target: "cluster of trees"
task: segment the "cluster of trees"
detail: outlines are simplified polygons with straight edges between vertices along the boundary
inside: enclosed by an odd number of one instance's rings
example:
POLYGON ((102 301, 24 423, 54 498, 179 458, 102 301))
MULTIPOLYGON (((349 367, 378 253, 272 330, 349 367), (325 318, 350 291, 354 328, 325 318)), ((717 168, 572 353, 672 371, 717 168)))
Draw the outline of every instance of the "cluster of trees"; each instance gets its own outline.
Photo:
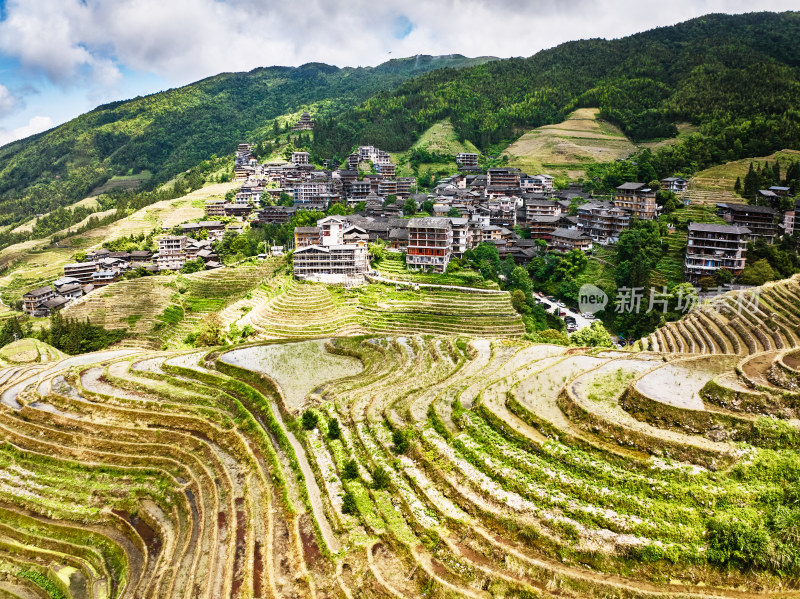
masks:
POLYGON ((785 236, 773 244, 769 244, 761 237, 752 242, 748 243, 747 265, 737 281, 747 285, 761 285, 770 281, 790 277, 800 271, 800 233, 795 233, 791 236, 785 236))
POLYGON ((74 319, 64 318, 59 311, 51 315, 49 325, 38 329, 33 328, 31 321, 21 324, 20 320, 13 318, 6 319, 0 329, 0 347, 12 342, 16 339, 29 338, 36 338, 66 353, 71 355, 96 351, 103 349, 109 345, 122 339, 126 334, 126 329, 107 330, 100 326, 91 324, 88 319, 84 321, 74 319))
POLYGON ((515 138, 521 130, 563 120, 576 107, 598 107, 602 116, 620 126, 633 141, 676 136, 676 122, 692 122, 699 130, 673 145, 659 149, 652 158, 658 177, 682 171, 688 172, 733 159, 764 154, 785 147, 796 147, 800 141, 800 116, 796 110, 800 96, 797 69, 800 61, 795 50, 783 52, 800 33, 798 22, 789 14, 758 13, 738 16, 713 15, 617 40, 588 40, 566 43, 528 58, 497 61, 461 70, 442 69, 408 81, 392 91, 382 92, 344 114, 328 120, 315 133, 314 143, 334 155, 358 142, 374 143, 388 150, 401 151, 411 146, 428 127, 437 121, 449 117, 460 140, 469 140, 488 151, 515 138))
MULTIPOLYGON (((792 196, 800 190, 800 160, 790 160, 785 173, 785 178, 781 176, 781 162, 777 159, 771 166, 767 160, 763 165, 750 163, 748 171, 743 182, 738 176, 734 185, 734 191, 754 203, 759 199, 758 190, 767 189, 772 186, 781 186, 790 188, 789 196, 792 196)), ((780 205, 773 207, 788 210, 795 202, 791 197, 785 197, 780 205)))

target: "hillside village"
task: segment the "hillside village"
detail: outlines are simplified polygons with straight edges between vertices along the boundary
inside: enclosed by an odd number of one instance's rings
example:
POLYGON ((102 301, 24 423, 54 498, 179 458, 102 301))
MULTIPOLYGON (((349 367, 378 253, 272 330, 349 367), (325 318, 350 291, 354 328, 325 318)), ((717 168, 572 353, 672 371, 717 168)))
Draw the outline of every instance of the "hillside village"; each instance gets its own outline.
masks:
MULTIPOLYGON (((662 215, 665 197, 678 206, 691 203, 687 178, 669 177, 655 183, 627 182, 617 186, 612 197, 585 193, 580 182, 558 190, 549 174, 530 175, 512 166, 480 168, 481 158, 477 153, 461 152, 452 157, 452 175, 439 179, 428 193, 420 193, 415 177, 398 177, 390 154, 374 146, 359 146, 338 169, 319 168, 311 163, 308 151, 293 151, 288 162, 258 162, 252 144, 238 144, 232 171, 240 187, 223 199, 206 201, 204 218, 166 230, 154 238, 152 250, 114 251, 102 248, 88 252, 81 261, 63 266, 63 277, 23 295, 22 307, 28 315, 42 317, 64 308, 78 299, 123 278, 166 272, 192 272, 225 267, 215 248, 224 237, 239 235, 247 228, 288 225, 304 212, 328 215, 314 223, 295 227, 286 245, 264 243, 259 259, 291 252, 295 278, 332 284, 359 285, 371 274, 370 246, 377 244, 389 252, 400 253, 409 272, 447 273, 449 264, 484 243, 496 249, 499 260, 512 259, 515 264, 525 266, 544 251, 592 253, 593 248, 613 245, 635 220, 652 221, 662 215)), ((719 273, 730 273, 721 279, 727 283, 742 273, 747 262, 747 242, 760 238, 769 243, 795 232, 800 214, 800 202, 791 202, 789 187, 774 186, 758 191, 758 205, 730 202, 716 204, 717 223, 689 222, 683 262, 683 280, 693 284, 720 280, 719 273)), ((313 131, 314 121, 306 111, 291 129, 295 131, 313 131)))

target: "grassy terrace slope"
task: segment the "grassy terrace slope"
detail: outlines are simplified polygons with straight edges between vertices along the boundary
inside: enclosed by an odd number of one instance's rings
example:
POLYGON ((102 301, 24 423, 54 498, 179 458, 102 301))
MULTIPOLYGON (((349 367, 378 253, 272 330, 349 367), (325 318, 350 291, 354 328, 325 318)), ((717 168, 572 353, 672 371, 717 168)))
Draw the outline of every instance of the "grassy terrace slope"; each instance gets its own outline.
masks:
POLYGON ((425 287, 415 290, 378 283, 348 290, 311 283, 301 283, 286 279, 272 287, 272 293, 264 296, 255 305, 250 298, 233 305, 223 313, 225 326, 235 322, 240 328, 249 324, 255 328, 259 339, 294 339, 332 335, 356 335, 373 332, 403 335, 414 334, 465 334, 515 337, 524 334, 524 326, 519 316, 512 307, 508 293, 483 294, 425 287))
POLYGON ((274 282, 276 270, 283 268, 284 261, 270 260, 255 265, 245 264, 237 267, 200 272, 188 275, 159 275, 118 282, 85 296, 64 310, 67 317, 90 320, 94 324, 110 329, 127 328, 129 337, 152 347, 160 347, 165 343, 180 344, 185 336, 199 326, 205 315, 218 313, 230 305, 260 290, 269 289, 274 282))
POLYGON ((565 174, 574 179, 584 175, 586 165, 595 162, 610 162, 628 157, 635 151, 635 147, 618 128, 597 118, 598 109, 590 108, 583 108, 575 111, 563 122, 536 128, 525 133, 516 141, 507 147, 503 154, 509 157, 509 165, 518 167, 531 174, 542 172, 565 174))
MULTIPOLYGON (((296 343, 184 352, 111 351, 0 368, 0 592, 13 587, 21 597, 42 597, 42 586, 53 585, 66 597, 248 598, 347 597, 438 598, 623 597, 712 598, 795 597, 798 591, 765 560, 746 566, 769 550, 794 569, 790 548, 782 543, 793 508, 783 486, 799 476, 791 456, 799 441, 794 422, 754 415, 744 404, 722 403, 722 386, 737 391, 751 375, 736 375, 736 359, 703 356, 665 362, 660 354, 580 351, 508 340, 416 335, 334 339, 326 344, 296 343), (717 549, 731 521, 743 535, 757 526, 762 543, 740 558, 728 558, 717 549), (307 407, 317 416, 309 431, 292 422, 307 407)), ((759 407, 757 414, 783 415, 794 403, 776 392, 791 385, 776 379, 772 404, 759 407)), ((786 378, 796 376, 800 357, 783 353, 772 360, 786 378)))
POLYGON ((742 159, 706 169, 695 174, 690 181, 689 190, 682 196, 690 199, 693 204, 713 204, 726 201, 743 202, 742 198, 733 192, 734 185, 737 177, 743 182, 751 163, 756 164, 773 163, 778 160, 782 165, 781 172, 785 173, 788 163, 800 161, 800 151, 787 149, 776 152, 768 156, 742 159))

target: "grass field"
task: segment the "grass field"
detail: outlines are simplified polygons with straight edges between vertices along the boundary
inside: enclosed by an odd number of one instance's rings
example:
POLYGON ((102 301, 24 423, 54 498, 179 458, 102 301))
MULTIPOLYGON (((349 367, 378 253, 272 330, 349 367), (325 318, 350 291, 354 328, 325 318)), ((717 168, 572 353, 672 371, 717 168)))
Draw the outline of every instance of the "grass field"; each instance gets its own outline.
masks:
MULTIPOLYGON (((418 148, 450 156, 450 162, 434 163, 427 163, 420 165, 418 174, 422 175, 428 172, 447 171, 454 171, 456 167, 455 160, 455 154, 462 152, 471 152, 480 153, 476 146, 468 140, 460 142, 449 119, 445 119, 436 123, 426 130, 410 149, 418 148)), ((392 160, 397 166, 397 176, 411 176, 413 173, 407 161, 408 151, 398 153, 391 153, 392 160)))
POLYGON ((518 167, 531 174, 542 172, 564 175, 574 179, 583 176, 587 164, 595 162, 610 162, 620 158, 626 158, 634 152, 635 147, 620 130, 612 125, 597 118, 598 110, 593 108, 583 108, 575 111, 562 123, 540 127, 526 132, 506 149, 502 154, 509 157, 509 165, 518 167))

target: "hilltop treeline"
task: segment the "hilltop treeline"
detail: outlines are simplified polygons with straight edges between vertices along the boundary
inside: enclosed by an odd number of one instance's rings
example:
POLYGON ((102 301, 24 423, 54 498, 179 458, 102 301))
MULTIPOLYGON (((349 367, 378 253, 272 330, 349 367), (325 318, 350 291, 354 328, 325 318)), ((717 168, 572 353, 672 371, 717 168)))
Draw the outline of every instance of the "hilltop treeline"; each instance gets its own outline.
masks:
POLYGON ((759 13, 738 16, 712 15, 612 41, 594 39, 567 43, 528 58, 497 61, 462 70, 442 69, 405 82, 395 90, 381 92, 340 117, 319 121, 313 143, 318 154, 343 156, 356 143, 372 143, 390 151, 405 150, 434 122, 448 117, 461 140, 468 139, 484 150, 493 151, 513 139, 526 129, 560 121, 578 107, 599 107, 601 117, 619 126, 634 142, 677 135, 676 122, 690 122, 700 129, 676 145, 656 151, 653 162, 660 175, 748 156, 763 155, 782 148, 800 146, 800 49, 795 41, 800 38, 800 13, 759 13))

